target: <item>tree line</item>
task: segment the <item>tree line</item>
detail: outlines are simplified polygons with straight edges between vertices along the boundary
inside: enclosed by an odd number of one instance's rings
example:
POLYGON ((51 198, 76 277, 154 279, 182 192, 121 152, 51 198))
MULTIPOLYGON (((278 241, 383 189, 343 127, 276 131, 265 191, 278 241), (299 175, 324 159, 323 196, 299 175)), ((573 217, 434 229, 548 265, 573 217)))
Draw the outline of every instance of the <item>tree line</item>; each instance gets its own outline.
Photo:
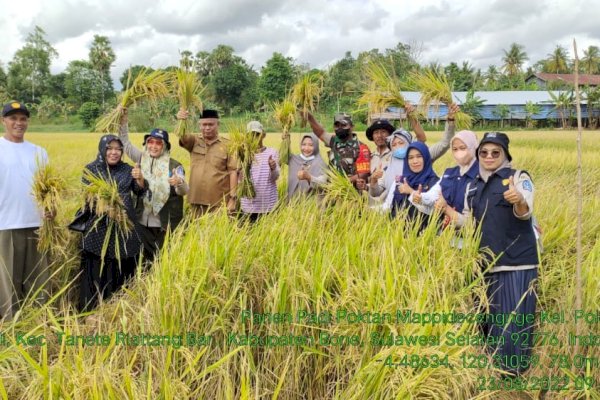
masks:
MULTIPOLYGON (((349 50, 343 57, 324 70, 312 69, 308 65, 276 52, 259 70, 235 53, 234 47, 221 44, 210 51, 181 51, 179 65, 169 66, 165 70, 180 68, 195 71, 206 86, 203 97, 204 104, 230 114, 265 111, 274 102, 282 100, 297 78, 304 73, 318 74, 322 78, 323 88, 319 109, 324 110, 346 110, 355 108, 356 101, 365 85, 364 66, 374 60, 383 63, 402 80, 413 70, 428 67, 444 73, 455 91, 504 90, 540 90, 535 83, 527 83, 526 78, 535 72, 574 73, 574 65, 565 47, 559 45, 545 58, 532 63, 527 69, 522 68, 529 58, 523 45, 512 43, 499 56, 499 65, 491 65, 485 70, 473 67, 468 61, 423 65, 419 64, 420 50, 419 45, 399 43, 394 47, 382 50, 376 49, 360 52, 355 58, 349 50)), ((30 105, 41 122, 63 117, 66 122, 71 114, 78 113, 85 124, 91 125, 94 119, 107 109, 115 106, 116 96, 110 72, 117 57, 107 36, 95 35, 86 59, 71 61, 65 71, 57 74, 50 74, 51 61, 59 56, 56 50, 47 40, 43 29, 37 25, 28 36, 23 47, 17 51, 6 67, 0 62, 0 97, 4 101, 15 99, 30 105)), ((600 48, 589 45, 579 63, 580 73, 593 74, 600 73, 600 48)), ((150 123, 164 115, 173 115, 178 106, 174 100, 159 105, 159 109, 145 110, 153 116, 149 119, 140 117, 140 123, 150 123)), ((120 76, 121 87, 126 87, 131 76, 146 66, 134 65, 120 76)), ((571 89, 563 83, 551 83, 546 89, 571 89)), ((588 89, 588 97, 600 99, 600 89, 588 89)), ((131 123, 136 126, 135 114, 131 123)), ((473 97, 473 108, 478 105, 473 97)))

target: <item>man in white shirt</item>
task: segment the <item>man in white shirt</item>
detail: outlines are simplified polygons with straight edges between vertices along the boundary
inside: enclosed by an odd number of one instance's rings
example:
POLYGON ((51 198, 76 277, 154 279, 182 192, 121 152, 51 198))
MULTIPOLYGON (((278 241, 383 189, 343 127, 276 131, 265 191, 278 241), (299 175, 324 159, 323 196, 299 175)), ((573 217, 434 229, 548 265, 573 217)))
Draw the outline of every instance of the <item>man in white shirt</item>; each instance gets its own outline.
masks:
POLYGON ((18 102, 10 102, 3 106, 1 115, 5 133, 0 139, 0 318, 11 319, 20 307, 26 297, 34 298, 39 301, 47 299, 45 289, 48 279, 47 258, 37 250, 38 237, 36 230, 40 227, 42 218, 51 216, 43 216, 32 194, 32 186, 35 172, 39 165, 46 163, 48 159, 46 151, 42 148, 24 140, 30 114, 26 107, 18 102))

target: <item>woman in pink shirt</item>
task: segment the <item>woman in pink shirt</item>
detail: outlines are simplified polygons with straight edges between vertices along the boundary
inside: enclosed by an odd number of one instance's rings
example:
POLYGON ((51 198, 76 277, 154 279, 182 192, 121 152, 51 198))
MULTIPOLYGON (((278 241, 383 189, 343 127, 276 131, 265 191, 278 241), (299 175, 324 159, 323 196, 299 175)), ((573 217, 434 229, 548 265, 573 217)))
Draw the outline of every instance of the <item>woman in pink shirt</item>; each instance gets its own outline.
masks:
POLYGON ((251 180, 255 190, 255 198, 242 197, 241 200, 242 219, 247 219, 252 223, 256 222, 259 218, 272 211, 275 207, 278 201, 277 180, 280 174, 279 159, 278 150, 266 147, 262 144, 265 136, 264 129, 261 123, 257 121, 252 121, 247 124, 247 130, 248 134, 255 135, 259 137, 259 149, 255 156, 254 160, 251 167, 251 180))

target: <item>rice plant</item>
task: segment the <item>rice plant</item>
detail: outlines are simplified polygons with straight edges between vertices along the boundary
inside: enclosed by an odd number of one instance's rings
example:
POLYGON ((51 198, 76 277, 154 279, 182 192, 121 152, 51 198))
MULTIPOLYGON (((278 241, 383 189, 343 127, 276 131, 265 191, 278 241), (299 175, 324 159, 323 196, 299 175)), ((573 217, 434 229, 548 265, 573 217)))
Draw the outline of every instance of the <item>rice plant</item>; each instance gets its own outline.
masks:
MULTIPOLYGON (((140 272, 133 282, 94 312, 96 322, 92 325, 75 312, 64 294, 72 287, 62 286, 46 307, 28 303, 13 321, 2 321, 0 331, 0 399, 198 398, 359 399, 506 399, 543 397, 548 400, 599 399, 600 369, 587 363, 580 368, 550 367, 551 356, 574 356, 565 342, 575 323, 540 324, 535 331, 558 336, 562 345, 537 344, 533 352, 543 362, 526 373, 525 379, 568 376, 572 382, 559 391, 523 390, 480 390, 479 380, 501 377, 493 368, 465 368, 460 358, 471 354, 489 361, 484 347, 470 344, 455 346, 444 343, 429 345, 385 344, 412 337, 478 334, 478 326, 472 323, 428 324, 396 322, 365 323, 349 320, 350 314, 411 312, 471 312, 485 296, 477 239, 467 230, 462 251, 453 246, 454 232, 446 228, 439 236, 434 223, 420 233, 402 219, 392 220, 356 204, 354 188, 349 188, 327 209, 305 199, 275 210, 251 227, 230 219, 224 210, 185 223, 170 235, 150 271, 140 272), (431 359, 447 357, 452 367, 392 366, 388 363, 402 363, 405 356, 431 359), (270 345, 242 344, 241 337, 282 340, 289 336, 307 339, 306 344, 270 345), (291 313, 293 322, 275 323, 253 318, 258 313, 291 313), (134 337, 143 333, 170 338, 158 345, 135 344, 134 337), (43 346, 17 344, 17 333, 46 339, 43 346), (333 339, 356 338, 356 343, 332 344, 333 339), (596 384, 574 386, 575 379, 596 384), (106 336, 109 344, 94 344, 106 336), (129 340, 119 339, 118 334, 129 334, 129 340)), ((574 309, 576 204, 570 200, 576 168, 574 132, 510 132, 515 167, 530 171, 535 187, 535 213, 544 229, 544 246, 536 291, 539 311, 566 311, 567 317, 574 309)), ((597 131, 583 134, 584 200, 582 308, 594 312, 600 307, 600 223, 597 216, 600 212, 600 142, 596 140, 597 131)), ((50 156, 72 185, 78 183, 79 171, 70 163, 84 152, 96 152, 87 135, 33 134, 29 137, 37 143, 65 142, 60 148, 48 146, 50 156)), ((438 174, 453 163, 449 153, 435 162, 438 174)), ((581 357, 600 358, 598 345, 581 349, 581 357)), ((586 324, 586 334, 600 335, 600 324, 586 324)), ((64 208, 76 209, 78 199, 64 198, 64 208)), ((274 138, 268 137, 266 145, 278 145, 274 138)))
POLYGON ((387 68, 383 63, 376 61, 370 61, 365 67, 365 75, 367 79, 367 84, 366 88, 358 100, 358 105, 368 108, 369 114, 384 112, 388 107, 397 107, 404 108, 405 100, 401 92, 401 85, 399 80, 394 73, 390 73, 387 68))
MULTIPOLYGON (((204 88, 196 73, 192 71, 187 71, 179 69, 173 73, 175 74, 173 81, 176 87, 176 95, 179 101, 180 110, 181 109, 188 111, 193 108, 202 111, 203 107, 202 102, 200 97, 204 90, 204 88)), ((183 120, 178 120, 174 132, 176 136, 180 137, 184 136, 189 132, 193 132, 193 122, 190 118, 183 120)))
POLYGON ((133 80, 130 68, 128 78, 127 85, 123 92, 119 95, 118 106, 100 118, 97 122, 95 128, 96 132, 100 132, 111 133, 118 132, 121 119, 124 109, 136 104, 143 100, 153 103, 169 95, 169 87, 172 75, 160 70, 150 71, 147 69, 142 69, 133 80))
POLYGON ((256 194, 251 177, 251 169, 255 156, 259 149, 259 144, 260 140, 256 135, 248 133, 243 125, 235 124, 230 124, 228 128, 229 137, 228 152, 238 160, 240 168, 242 172, 242 178, 238 185, 237 192, 238 198, 244 197, 247 198, 254 198, 256 194))
POLYGON ((107 179, 85 168, 83 174, 83 179, 85 183, 83 187, 84 195, 84 203, 83 207, 90 207, 95 217, 95 219, 90 229, 95 229, 98 224, 107 223, 107 232, 103 244, 101 257, 104 258, 109 247, 111 240, 114 240, 116 258, 121 259, 120 254, 119 239, 124 239, 130 235, 133 228, 133 223, 128 216, 127 211, 118 190, 117 183, 110 177, 107 179))
MULTIPOLYGON (((317 108, 323 87, 324 78, 321 74, 307 73, 302 76, 292 88, 291 99, 303 116, 308 112, 314 112, 317 108)), ((305 127, 305 120, 302 119, 301 127, 305 127)))
MULTIPOLYGON (((291 140, 289 134, 290 129, 295 123, 297 106, 294 100, 294 96, 287 95, 282 101, 274 103, 272 106, 273 110, 273 118, 282 128, 284 139, 280 145, 279 155, 280 165, 288 164, 289 160, 291 140)), ((304 88, 302 94, 306 94, 304 88)), ((303 101, 307 100, 306 97, 303 101)))
POLYGON ((37 166, 36 172, 33 179, 32 193, 39 207, 43 213, 42 223, 38 231, 39 238, 38 243, 38 251, 43 252, 61 249, 65 243, 66 239, 66 232, 57 222, 56 217, 61 206, 61 200, 66 188, 66 182, 53 165, 36 160, 37 166), (46 218, 46 214, 52 216, 51 218, 46 218))
MULTIPOLYGON (((420 102, 422 107, 424 107, 424 113, 426 114, 428 107, 432 105, 435 107, 441 103, 448 105, 454 103, 452 96, 452 91, 444 71, 435 71, 429 68, 411 73, 410 80, 415 90, 419 91, 421 94, 420 102)), ((464 112, 460 111, 455 114, 455 118, 457 129, 470 129, 472 122, 472 117, 464 112)))

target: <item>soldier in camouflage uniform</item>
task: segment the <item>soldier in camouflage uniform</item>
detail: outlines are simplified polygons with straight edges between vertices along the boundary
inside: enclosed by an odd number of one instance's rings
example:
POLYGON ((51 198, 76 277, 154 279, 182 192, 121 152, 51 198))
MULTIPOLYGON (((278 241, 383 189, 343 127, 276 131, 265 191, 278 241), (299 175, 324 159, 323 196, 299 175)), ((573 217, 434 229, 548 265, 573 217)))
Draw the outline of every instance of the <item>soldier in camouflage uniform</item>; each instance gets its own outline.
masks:
POLYGON ((370 152, 367 146, 359 141, 357 135, 352 131, 353 125, 351 116, 345 113, 336 114, 334 117, 334 128, 335 134, 327 133, 321 124, 319 124, 311 113, 307 113, 306 118, 310 125, 314 133, 325 145, 331 149, 328 153, 330 165, 335 168, 340 172, 346 174, 358 190, 366 190, 366 184, 370 171, 370 152))

